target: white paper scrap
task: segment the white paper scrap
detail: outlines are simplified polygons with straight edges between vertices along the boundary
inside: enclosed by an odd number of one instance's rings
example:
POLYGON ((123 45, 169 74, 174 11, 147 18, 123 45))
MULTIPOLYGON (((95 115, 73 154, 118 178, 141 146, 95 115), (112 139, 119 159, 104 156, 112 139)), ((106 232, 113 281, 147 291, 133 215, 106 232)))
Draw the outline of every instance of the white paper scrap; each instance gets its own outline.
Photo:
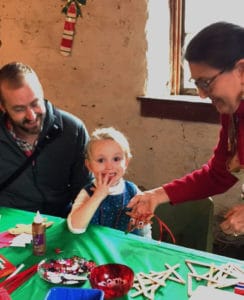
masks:
POLYGON ((12 240, 12 241, 10 245, 10 246, 15 247, 24 247, 27 245, 25 244, 30 244, 32 240, 32 235, 30 234, 23 233, 18 235, 12 240))
POLYGON ((198 286, 194 292, 193 291, 192 295, 189 300, 233 300, 243 300, 243 296, 233 293, 234 292, 225 291, 211 287, 202 286, 198 286))

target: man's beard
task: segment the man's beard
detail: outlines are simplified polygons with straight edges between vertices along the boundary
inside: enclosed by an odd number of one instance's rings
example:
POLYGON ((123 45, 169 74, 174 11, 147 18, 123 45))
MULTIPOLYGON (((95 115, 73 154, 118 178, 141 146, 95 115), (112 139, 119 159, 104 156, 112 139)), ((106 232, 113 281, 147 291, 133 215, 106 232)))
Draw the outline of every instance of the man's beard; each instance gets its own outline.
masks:
POLYGON ((36 121, 38 122, 36 126, 32 127, 26 127, 25 124, 29 124, 33 122, 27 119, 25 119, 21 122, 15 122, 7 113, 8 118, 13 126, 15 132, 22 132, 27 134, 34 135, 40 134, 41 130, 42 131, 45 115, 41 114, 38 114, 37 113, 35 123, 36 121))

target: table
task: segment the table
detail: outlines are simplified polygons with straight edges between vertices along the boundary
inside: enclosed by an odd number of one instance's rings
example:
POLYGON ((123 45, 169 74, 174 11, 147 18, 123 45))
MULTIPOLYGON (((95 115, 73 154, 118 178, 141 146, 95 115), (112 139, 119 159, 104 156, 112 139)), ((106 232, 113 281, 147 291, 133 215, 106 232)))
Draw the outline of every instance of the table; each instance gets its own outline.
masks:
MULTIPOLYGON (((131 267, 135 273, 142 272, 149 273, 151 270, 158 271, 166 270, 164 264, 167 263, 171 265, 180 264, 178 271, 186 280, 189 270, 185 263, 185 259, 195 260, 220 265, 229 262, 235 262, 243 268, 244 262, 242 261, 187 248, 166 243, 161 243, 154 240, 148 240, 144 238, 102 226, 89 226, 88 230, 84 233, 79 235, 75 235, 69 232, 65 220, 61 218, 48 216, 48 220, 55 222, 51 227, 47 229, 47 251, 45 256, 50 257, 55 256, 55 249, 59 248, 67 254, 72 253, 74 250, 87 259, 93 260, 98 264, 113 262, 125 264, 131 267)), ((11 294, 12 300, 44 300, 49 289, 54 286, 40 278, 38 274, 37 273, 11 294)), ((34 213, 8 208, 0 208, 0 233, 20 223, 28 224, 32 222, 34 213)), ((23 248, 18 247, 4 248, 0 249, 0 253, 16 265, 23 262, 27 267, 39 262, 44 257, 35 257, 32 253, 32 245, 23 248)), ((155 300, 160 299, 176 299, 187 300, 187 285, 183 285, 169 280, 166 287, 160 289, 156 294, 155 300)), ((120 299, 132 299, 139 300, 146 299, 141 296, 135 298, 129 297, 133 290, 126 296, 120 299)), ((90 287, 88 280, 83 287, 88 288, 90 287)))

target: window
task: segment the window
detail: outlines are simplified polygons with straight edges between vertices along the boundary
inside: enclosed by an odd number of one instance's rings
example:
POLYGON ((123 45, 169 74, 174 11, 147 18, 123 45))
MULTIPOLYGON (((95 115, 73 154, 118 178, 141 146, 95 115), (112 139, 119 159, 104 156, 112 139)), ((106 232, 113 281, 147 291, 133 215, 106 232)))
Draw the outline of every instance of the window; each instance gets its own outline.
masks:
POLYGON ((196 89, 189 81, 190 75, 187 63, 183 59, 182 54, 185 47, 194 34, 209 24, 218 21, 226 21, 236 23, 244 26, 243 11, 243 0, 156 0, 148 0, 149 20, 147 26, 148 50, 147 56, 148 64, 148 79, 146 91, 147 96, 164 97, 168 95, 188 95, 186 94, 196 95, 196 89))
MULTIPOLYGON (((184 38, 184 44, 186 45, 195 34, 203 28, 212 23, 219 21, 225 21, 235 23, 244 26, 243 13, 243 0, 237 0, 233 1, 229 0, 213 0, 215 1, 207 0, 203 1, 197 0, 182 0, 185 4, 184 10, 182 10, 182 14, 184 14, 184 30, 183 34, 184 38)), ((184 94, 192 93, 193 90, 197 91, 196 90, 194 85, 189 82, 190 75, 188 67, 186 62, 184 60, 182 71, 182 80, 181 85, 182 87, 181 92, 184 94)))

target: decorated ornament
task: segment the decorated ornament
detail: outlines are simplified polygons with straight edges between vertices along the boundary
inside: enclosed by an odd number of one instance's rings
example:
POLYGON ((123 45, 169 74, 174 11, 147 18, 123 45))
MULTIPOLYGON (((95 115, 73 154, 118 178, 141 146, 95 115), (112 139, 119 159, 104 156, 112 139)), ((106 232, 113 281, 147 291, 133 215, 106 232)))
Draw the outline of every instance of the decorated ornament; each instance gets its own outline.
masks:
POLYGON ((52 259, 43 260, 39 263, 38 267, 38 271, 41 278, 51 283, 56 284, 70 285, 77 284, 81 284, 85 283, 91 270, 96 266, 95 262, 76 255, 66 258, 64 257, 60 257, 57 259, 52 259))
POLYGON ((75 25, 78 17, 82 15, 81 12, 80 6, 86 4, 86 0, 68 0, 67 3, 62 10, 62 12, 66 14, 63 33, 60 48, 61 55, 68 56, 72 53, 71 52, 75 31, 75 25))

